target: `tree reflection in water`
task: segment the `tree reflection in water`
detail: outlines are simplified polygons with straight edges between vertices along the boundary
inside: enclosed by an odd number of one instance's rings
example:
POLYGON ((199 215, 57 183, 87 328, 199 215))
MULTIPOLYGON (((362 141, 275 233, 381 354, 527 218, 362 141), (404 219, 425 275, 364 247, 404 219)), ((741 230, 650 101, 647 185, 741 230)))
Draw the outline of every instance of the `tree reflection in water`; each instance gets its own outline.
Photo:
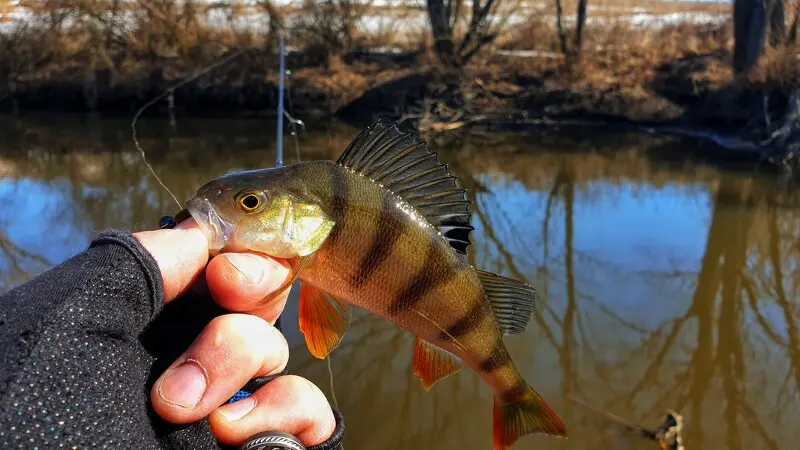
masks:
MULTIPOLYGON (((668 408, 684 414, 686 448, 790 448, 800 437, 797 393, 800 388, 800 332, 798 328, 800 227, 796 194, 782 193, 766 182, 695 165, 681 166, 655 159, 685 142, 630 134, 580 140, 546 131, 522 137, 511 135, 437 137, 431 143, 467 188, 473 202, 473 243, 468 257, 475 266, 534 283, 541 295, 528 331, 506 339, 507 345, 524 375, 566 421, 571 436, 567 441, 529 435, 513 448, 535 445, 556 449, 651 449, 653 444, 624 434, 568 400, 571 395, 638 423, 657 425, 668 408)), ((131 145, 127 121, 51 121, 16 119, 0 122, 0 201, 9 206, 0 211, 0 289, 6 290, 82 249, 94 233, 106 227, 150 228, 176 207, 143 165, 131 145)), ((349 423, 345 447, 352 449, 460 448, 473 450, 490 448, 492 402, 489 389, 468 369, 445 380, 426 393, 411 370, 412 336, 382 320, 358 311, 341 346, 331 355, 336 395, 349 423)), ((140 138, 156 171, 181 199, 202 183, 227 171, 268 166, 273 159, 274 128, 256 120, 180 121, 174 130, 166 121, 142 121, 140 138)), ((300 136, 303 159, 336 158, 359 130, 333 124, 300 136)), ((328 390, 327 366, 308 355, 297 327, 296 304, 291 303, 282 322, 293 350, 291 368, 328 390)))

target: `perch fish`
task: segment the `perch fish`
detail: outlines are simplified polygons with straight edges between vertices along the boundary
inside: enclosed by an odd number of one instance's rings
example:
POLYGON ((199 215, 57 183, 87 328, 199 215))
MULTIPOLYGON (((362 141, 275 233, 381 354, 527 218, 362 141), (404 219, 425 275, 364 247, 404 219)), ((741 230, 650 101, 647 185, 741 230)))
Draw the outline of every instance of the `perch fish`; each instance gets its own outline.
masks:
POLYGON ((299 325, 311 354, 324 359, 339 343, 349 327, 350 304, 365 309, 414 334, 413 369, 427 391, 438 381, 467 366, 478 373, 494 393, 493 442, 495 450, 507 449, 522 435, 536 433, 567 437, 564 423, 542 398, 522 377, 503 343, 503 335, 518 333, 527 328, 537 292, 528 284, 474 268, 467 262, 471 216, 466 192, 448 170, 414 133, 401 131, 397 124, 379 120, 362 131, 336 161, 323 160, 229 174, 206 183, 187 201, 187 209, 206 234, 212 252, 252 250, 291 261, 294 273, 278 292, 288 289, 295 280, 300 279, 299 325))

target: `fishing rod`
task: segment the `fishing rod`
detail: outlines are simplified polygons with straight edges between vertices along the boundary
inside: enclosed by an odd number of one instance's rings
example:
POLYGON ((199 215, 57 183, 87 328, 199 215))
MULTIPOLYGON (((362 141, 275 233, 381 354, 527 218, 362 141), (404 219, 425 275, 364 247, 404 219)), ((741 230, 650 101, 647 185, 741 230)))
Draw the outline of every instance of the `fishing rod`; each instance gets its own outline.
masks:
POLYGON ((284 102, 284 81, 286 72, 285 69, 285 42, 283 32, 282 30, 279 34, 279 75, 277 123, 276 161, 275 163, 275 167, 279 167, 283 166, 283 124, 284 102))

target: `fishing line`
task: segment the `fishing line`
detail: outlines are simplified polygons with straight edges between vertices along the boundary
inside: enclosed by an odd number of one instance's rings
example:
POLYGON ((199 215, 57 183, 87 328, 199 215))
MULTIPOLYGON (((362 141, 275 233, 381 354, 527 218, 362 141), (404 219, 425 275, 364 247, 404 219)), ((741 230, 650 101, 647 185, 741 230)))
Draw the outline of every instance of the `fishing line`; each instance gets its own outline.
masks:
POLYGON ((229 55, 212 65, 207 67, 194 75, 186 79, 167 89, 159 95, 152 99, 139 109, 135 115, 131 124, 132 136, 135 147, 141 155, 143 161, 151 173, 162 187, 170 194, 180 209, 183 206, 176 196, 164 183, 147 160, 145 152, 138 142, 137 135, 136 125, 140 116, 146 109, 173 92, 179 88, 193 81, 220 66, 234 59, 251 50, 251 48, 244 48, 229 55))
POLYGON ((299 124, 305 131, 305 125, 303 121, 293 117, 295 113, 293 107, 291 92, 291 71, 287 70, 287 75, 286 80, 288 85, 286 90, 288 105, 290 113, 284 112, 289 122, 292 129, 292 134, 295 146, 297 162, 301 162, 299 143, 296 125, 299 124))
POLYGON ((329 382, 331 390, 331 394, 334 405, 338 410, 339 408, 334 388, 334 377, 332 369, 331 358, 331 353, 326 358, 327 363, 327 367, 329 375, 329 382))
MULTIPOLYGON (((291 95, 290 77, 291 71, 286 68, 285 60, 284 41, 287 30, 282 29, 279 38, 281 39, 279 56, 280 60, 280 70, 284 70, 284 73, 279 73, 280 80, 285 80, 279 88, 285 90, 286 98, 288 105, 289 113, 284 109, 282 104, 278 104, 279 116, 279 125, 284 116, 287 120, 291 128, 296 152, 297 162, 301 161, 299 141, 296 124, 299 124, 305 131, 305 125, 303 121, 293 117, 294 113, 291 95)), ((329 383, 332 403, 335 408, 339 409, 338 401, 335 392, 334 378, 331 360, 331 354, 328 354, 325 359, 329 378, 329 383)), ((282 126, 279 126, 279 133, 278 137, 280 150, 276 153, 276 166, 282 165, 282 151, 283 131, 282 126)), ((278 95, 282 99, 283 90, 278 95)), ((340 449, 344 450, 343 444, 340 444, 340 449)))

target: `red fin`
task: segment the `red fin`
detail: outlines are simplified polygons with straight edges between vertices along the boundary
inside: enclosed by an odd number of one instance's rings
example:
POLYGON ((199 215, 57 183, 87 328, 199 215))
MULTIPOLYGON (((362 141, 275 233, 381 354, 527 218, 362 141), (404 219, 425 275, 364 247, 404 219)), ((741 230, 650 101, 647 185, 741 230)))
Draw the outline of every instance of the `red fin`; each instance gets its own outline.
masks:
POLYGON ((493 415, 493 438, 494 450, 506 450, 520 437, 527 434, 540 433, 558 437, 567 437, 566 427, 558 416, 532 388, 528 387, 527 391, 514 403, 497 405, 499 400, 495 399, 493 415))
POLYGON ((304 282, 301 286, 299 304, 299 328, 303 332, 308 348, 312 355, 320 359, 325 358, 339 343, 349 327, 349 309, 347 305, 331 298, 323 292, 304 282))
POLYGON ((433 345, 417 337, 414 345, 413 360, 413 365, 414 373, 420 378, 423 383, 425 390, 429 390, 435 383, 443 378, 459 371, 462 367, 462 363, 460 359, 446 351, 433 346, 433 345))

